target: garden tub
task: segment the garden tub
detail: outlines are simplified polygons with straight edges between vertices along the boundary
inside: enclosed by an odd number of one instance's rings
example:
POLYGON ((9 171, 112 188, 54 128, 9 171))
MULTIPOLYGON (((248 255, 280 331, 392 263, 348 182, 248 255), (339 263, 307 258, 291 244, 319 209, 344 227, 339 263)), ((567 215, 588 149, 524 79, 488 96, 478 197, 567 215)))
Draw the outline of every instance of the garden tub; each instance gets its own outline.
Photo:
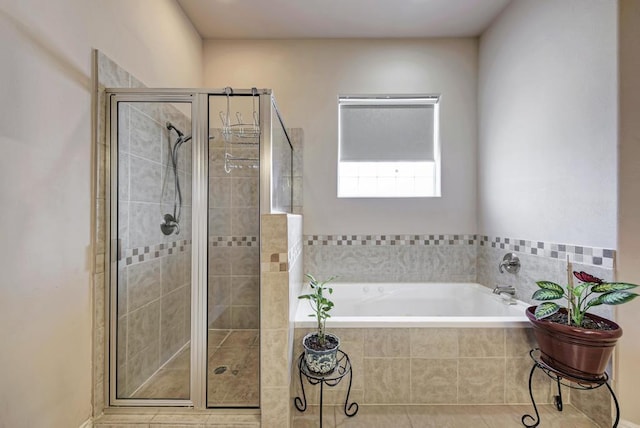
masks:
MULTIPOLYGON (((327 328, 359 328, 376 327, 397 328, 420 327, 478 328, 527 327, 529 323, 524 313, 529 304, 514 299, 510 300, 506 296, 494 294, 491 289, 476 283, 332 283, 333 293, 328 297, 334 302, 335 306, 330 313, 331 317, 327 322, 327 328)), ((294 323, 297 328, 310 328, 315 326, 313 317, 308 316, 313 313, 307 301, 300 301, 298 307, 294 323)), ((308 284, 303 292, 309 292, 308 284)))

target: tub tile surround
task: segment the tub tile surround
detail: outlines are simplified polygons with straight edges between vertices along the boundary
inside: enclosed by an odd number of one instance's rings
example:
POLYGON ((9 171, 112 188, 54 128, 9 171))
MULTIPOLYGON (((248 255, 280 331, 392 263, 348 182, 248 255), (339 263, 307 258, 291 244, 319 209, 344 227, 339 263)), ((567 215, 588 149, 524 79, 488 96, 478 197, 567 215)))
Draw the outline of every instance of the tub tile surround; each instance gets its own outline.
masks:
MULTIPOLYGON (((552 281, 562 285, 567 285, 567 260, 548 257, 538 254, 531 254, 516 252, 521 261, 521 269, 517 274, 499 273, 498 266, 504 255, 511 250, 503 249, 498 247, 483 245, 479 245, 477 252, 477 265, 478 275, 477 282, 491 288, 500 285, 512 285, 516 290, 516 298, 531 304, 538 304, 530 297, 538 288, 535 281, 545 280, 552 281)), ((614 281, 614 269, 606 268, 601 265, 596 265, 577 262, 572 261, 572 267, 574 271, 585 271, 606 281, 614 281)), ((601 305, 590 310, 590 312, 612 319, 614 318, 613 306, 601 305)))
MULTIPOLYGON (((330 329, 341 338, 341 349, 349 355, 353 370, 353 383, 350 398, 362 405, 370 405, 495 404, 529 404, 528 378, 532 365, 528 352, 535 342, 531 330, 527 328, 500 328, 486 329, 464 328, 387 328, 365 329, 330 329)), ((534 393, 538 403, 552 403, 555 385, 541 370, 534 374, 534 393)), ((334 388, 325 388, 324 403, 336 405, 343 404, 348 386, 348 379, 334 388)), ((307 400, 310 405, 318 405, 319 389, 304 380, 307 400)), ((294 354, 296 358, 302 351, 301 340, 304 335, 314 330, 295 328, 294 354)), ((301 393, 296 366, 292 368, 291 399, 301 393)), ((564 397, 569 397, 569 389, 563 388, 564 397)), ((300 413, 292 407, 294 414, 300 413)))
MULTIPOLYGON (((307 235, 304 240, 305 270, 321 277, 338 275, 343 282, 409 282, 414 281, 477 282, 490 288, 500 285, 513 285, 516 289, 516 298, 532 304, 538 304, 529 297, 537 290, 536 280, 548 280, 563 284, 567 282, 567 256, 572 263, 575 271, 584 271, 608 281, 614 280, 615 251, 611 249, 478 235, 307 235), (521 269, 517 274, 499 273, 499 264, 506 252, 515 252, 521 260, 521 269)), ((477 330, 440 333, 440 329, 427 329, 419 334, 411 337, 410 367, 433 371, 430 377, 439 388, 425 389, 417 379, 425 373, 413 375, 412 371, 409 392, 410 403, 441 404, 446 400, 448 404, 529 403, 527 383, 532 364, 527 352, 536 344, 530 333, 522 334, 519 329, 505 329, 503 346, 486 335, 500 335, 499 331, 487 330, 481 332, 477 330), (453 373, 453 360, 456 368, 455 399, 452 386, 446 387, 445 382, 427 365, 432 362, 444 372, 453 373), (473 373, 482 373, 487 378, 475 378, 473 373), (462 377, 470 379, 468 384, 462 384, 462 377)), ((563 397, 602 426, 610 425, 611 418, 609 406, 610 400, 602 390, 590 391, 576 391, 563 387, 563 397)), ((555 387, 544 374, 535 373, 534 392, 537 402, 551 402, 555 387)), ((361 395, 366 405, 369 399, 384 399, 374 391, 366 391, 371 382, 364 384, 365 391, 355 390, 356 396, 361 395)), ((612 307, 603 305, 591 311, 610 319, 615 316, 612 307)), ((374 355, 366 355, 365 377, 375 366, 374 355)), ((397 391, 392 401, 397 405, 397 397, 405 397, 407 392, 397 391)), ((337 392, 328 396, 335 396, 339 405, 344 396, 337 392)), ((394 358, 406 360, 403 351, 394 358)), ((359 362, 356 358, 354 365, 356 372, 359 362)), ((387 349, 383 344, 378 353, 387 349)), ((401 344, 396 348, 402 350, 401 344)))
MULTIPOLYGON (((606 280, 614 280, 615 250, 610 249, 468 234, 430 235, 390 235, 304 235, 304 250, 305 270, 321 278, 335 275, 343 282, 476 282, 491 288, 500 285, 513 285, 516 289, 518 298, 526 302, 533 303, 530 297, 537 288, 536 281, 549 280, 563 284, 567 282, 566 265, 566 256, 573 262, 573 270, 583 270, 606 280), (515 275, 499 272, 498 265, 507 252, 516 252, 521 260, 521 271, 515 275)), ((594 313, 610 318, 614 315, 611 308, 604 305, 593 309, 594 313)))
POLYGON ((305 270, 321 278, 336 275, 342 282, 357 282, 361 281, 378 282, 434 282, 438 281, 449 282, 476 282, 476 239, 474 235, 305 235, 304 245, 305 270))

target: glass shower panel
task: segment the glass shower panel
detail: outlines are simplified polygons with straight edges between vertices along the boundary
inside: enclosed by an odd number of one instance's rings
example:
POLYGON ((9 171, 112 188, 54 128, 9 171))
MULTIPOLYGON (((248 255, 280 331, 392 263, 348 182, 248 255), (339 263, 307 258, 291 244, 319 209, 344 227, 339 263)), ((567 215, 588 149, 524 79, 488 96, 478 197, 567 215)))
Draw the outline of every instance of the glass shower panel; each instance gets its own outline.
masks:
POLYGON ((118 159, 117 214, 118 230, 116 352, 116 399, 190 399, 191 279, 191 194, 192 184, 191 103, 129 102, 120 101, 117 107, 117 155, 118 159))
POLYGON ((209 97, 209 205, 208 316, 207 407, 259 407, 259 343, 260 247, 259 166, 260 140, 259 117, 260 95, 213 95, 209 97))
POLYGON ((283 122, 273 100, 271 101, 271 123, 272 131, 271 135, 272 153, 272 172, 271 176, 272 184, 272 210, 278 212, 292 212, 292 165, 293 149, 287 132, 283 122))

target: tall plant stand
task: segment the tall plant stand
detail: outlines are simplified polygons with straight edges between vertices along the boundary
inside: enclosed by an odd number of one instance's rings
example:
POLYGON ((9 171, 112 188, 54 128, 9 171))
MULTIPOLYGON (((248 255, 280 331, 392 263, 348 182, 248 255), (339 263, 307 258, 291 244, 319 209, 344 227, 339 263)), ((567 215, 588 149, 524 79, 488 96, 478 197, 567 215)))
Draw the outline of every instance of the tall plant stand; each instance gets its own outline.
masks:
POLYGON ((342 379, 348 375, 349 379, 349 383, 344 404, 344 414, 349 417, 355 416, 358 411, 359 407, 355 401, 349 404, 349 396, 352 384, 352 367, 348 355, 339 349, 337 352, 337 365, 331 373, 320 374, 310 371, 304 359, 304 352, 300 355, 298 360, 299 376, 302 393, 302 398, 298 397, 293 398, 295 406, 300 412, 304 412, 307 408, 307 401, 304 388, 303 375, 311 385, 315 385, 320 384, 320 399, 319 403, 320 423, 320 428, 323 426, 323 388, 325 384, 330 387, 334 387, 340 383, 342 379))
POLYGON ((532 383, 533 375, 536 369, 541 370, 557 383, 558 389, 558 394, 554 398, 554 403, 558 411, 563 411, 563 403, 561 389, 561 384, 573 389, 584 390, 589 390, 596 389, 604 385, 607 387, 614 401, 616 412, 613 428, 617 428, 619 420, 620 412, 617 397, 608 382, 608 375, 605 373, 601 378, 593 379, 580 378, 573 375, 569 375, 561 371, 546 364, 541 358, 541 352, 537 347, 528 352, 533 361, 533 365, 529 377, 529 392, 535 413, 535 418, 528 414, 522 416, 521 421, 524 426, 530 428, 537 427, 540 423, 540 416, 535 401, 532 390, 532 383))

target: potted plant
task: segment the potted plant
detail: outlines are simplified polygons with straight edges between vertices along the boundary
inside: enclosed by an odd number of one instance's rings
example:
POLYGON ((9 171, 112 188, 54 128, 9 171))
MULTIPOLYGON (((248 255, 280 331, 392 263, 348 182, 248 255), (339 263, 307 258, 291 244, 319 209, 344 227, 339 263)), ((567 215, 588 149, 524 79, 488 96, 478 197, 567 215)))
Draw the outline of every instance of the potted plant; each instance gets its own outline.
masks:
POLYGON ((537 281, 538 289, 531 298, 545 302, 537 306, 531 306, 526 311, 526 315, 534 327, 534 333, 540 349, 543 362, 564 373, 579 379, 592 380, 601 380, 618 338, 622 336, 622 329, 614 322, 587 312, 592 307, 604 304, 615 305, 626 303, 638 295, 628 291, 638 285, 620 282, 606 282, 587 273, 574 271, 569 277, 566 289, 555 283, 547 281, 537 281), (567 299, 567 307, 562 307, 551 300, 567 299), (573 286, 573 276, 581 282, 573 286))
POLYGON ((311 288, 311 293, 298 296, 299 298, 308 300, 313 312, 309 316, 315 318, 317 323, 317 330, 306 335, 303 339, 303 344, 305 351, 305 362, 309 370, 315 373, 322 374, 327 374, 334 370, 337 363, 337 352, 339 347, 340 341, 337 336, 325 332, 325 327, 326 321, 330 316, 329 312, 334 307, 334 303, 327 298, 327 294, 333 293, 333 289, 325 285, 336 278, 332 277, 324 281, 318 281, 311 274, 306 274, 311 288))

